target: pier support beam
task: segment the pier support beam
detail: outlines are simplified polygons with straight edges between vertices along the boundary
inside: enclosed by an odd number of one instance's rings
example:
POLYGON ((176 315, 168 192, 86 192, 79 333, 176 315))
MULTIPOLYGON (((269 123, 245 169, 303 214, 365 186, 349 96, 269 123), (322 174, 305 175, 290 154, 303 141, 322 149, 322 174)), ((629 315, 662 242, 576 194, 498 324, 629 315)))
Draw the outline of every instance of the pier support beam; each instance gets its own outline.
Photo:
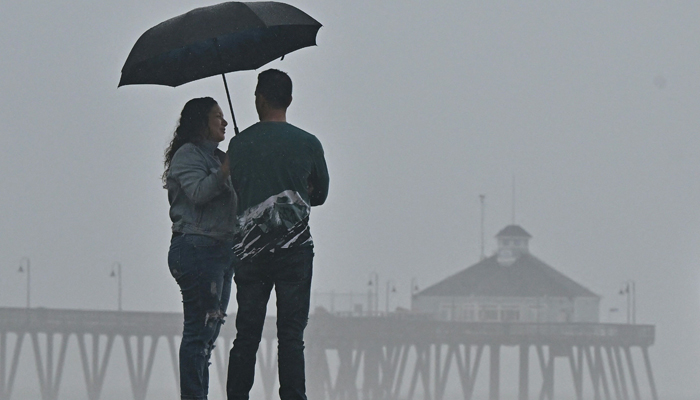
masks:
POLYGON ((631 350, 629 346, 624 347, 625 358, 627 359, 628 369, 629 374, 635 398, 635 400, 641 400, 640 392, 638 383, 633 363, 631 350))
POLYGON ((19 362, 19 357, 25 334, 24 332, 16 333, 16 338, 11 362, 9 372, 7 369, 7 340, 8 332, 2 331, 0 334, 0 400, 9 400, 11 396, 19 362))
POLYGON ((458 351, 459 344, 449 344, 447 347, 444 362, 442 360, 442 344, 435 344, 435 362, 434 366, 435 370, 434 377, 434 400, 443 400, 450 368, 455 352, 458 351))
POLYGON ((39 342, 39 332, 30 332, 35 357, 35 361, 41 392, 42 400, 57 400, 63 369, 68 341, 70 334, 65 332, 61 334, 52 332, 46 333, 46 347, 45 358, 42 357, 42 349, 39 342), (54 363, 54 339, 55 335, 61 335, 61 343, 58 352, 58 358, 56 363, 54 363))
POLYGON ((406 368, 411 346, 408 344, 402 344, 399 348, 399 356, 396 375, 391 394, 390 398, 393 400, 396 400, 399 396, 401 389, 404 375, 406 368))
POLYGON ((529 400, 529 344, 521 344, 519 347, 519 391, 518 400, 529 400))
POLYGON ((601 373, 598 368, 598 366, 595 362, 592 353, 592 348, 586 345, 583 349, 586 362, 591 380, 594 395, 593 400, 601 400, 600 384, 601 382, 601 373))
POLYGON ((648 347, 644 346, 642 349, 647 376, 650 387, 652 398, 652 400, 658 400, 658 396, 656 387, 652 370, 651 365, 650 359, 648 351, 648 347))
POLYGON ((79 347, 81 360, 86 384, 88 400, 98 400, 101 394, 106 371, 115 337, 113 334, 107 336, 107 340, 103 354, 101 356, 100 343, 100 334, 93 334, 82 333, 77 335, 77 338, 79 347), (89 335, 92 339, 92 343, 91 358, 84 339, 89 335))
POLYGON ((617 367, 618 367, 618 373, 620 382, 620 386, 623 400, 630 400, 628 393, 627 384, 624 370, 624 366, 622 360, 620 347, 615 345, 614 349, 614 353, 617 367))
POLYGON ((496 344, 490 344, 490 371, 489 378, 490 376, 489 393, 489 400, 499 400, 500 396, 500 345, 496 344))
POLYGON ((381 376, 380 385, 382 397, 385 399, 394 400, 398 397, 397 382, 400 389, 400 381, 397 375, 402 354, 404 349, 408 347, 401 345, 387 344, 384 349, 383 353, 383 357, 381 365, 381 376))
POLYGON ((617 400, 628 400, 623 397, 622 392, 620 388, 620 383, 618 379, 617 368, 613 355, 613 351, 611 347, 607 345, 606 350, 608 361, 609 368, 615 394, 617 400))
POLYGON ((308 398, 315 399, 334 399, 333 381, 330 372, 330 367, 328 362, 327 347, 322 343, 316 343, 315 345, 306 347, 306 366, 307 376, 315 378, 307 380, 307 392, 308 398))
POLYGON ((123 336, 123 338, 126 354, 127 364, 134 400, 145 400, 152 370, 159 336, 151 336, 150 347, 148 350, 148 355, 145 354, 145 336, 140 335, 136 337, 136 353, 135 358, 132 346, 131 336, 123 336))
POLYGON ((601 346, 595 346, 594 352, 595 356, 595 361, 596 369, 598 372, 598 376, 600 380, 605 398, 605 400, 612 400, 607 378, 605 370, 605 361, 603 355, 601 346))
POLYGON ((464 353, 463 357, 457 356, 457 366, 465 400, 471 400, 473 396, 474 387, 484 347, 484 345, 477 346, 475 357, 473 363, 471 359, 471 345, 467 343, 464 347, 464 353))
POLYGON ((539 400, 554 400, 554 368, 555 362, 554 351, 551 346, 548 346, 548 357, 545 358, 543 346, 539 344, 536 348, 543 378, 543 381, 541 390, 539 400))
POLYGON ((577 400, 583 400, 583 350, 581 346, 571 346, 568 351, 569 352, 568 356, 570 364, 576 397, 577 400), (575 353, 574 349, 577 349, 577 352, 575 353))
POLYGON ((176 336, 168 335, 167 340, 168 348, 170 356, 176 383, 177 389, 177 393, 180 394, 180 384, 179 361, 179 346, 176 346, 176 336))
POLYGON ((412 400, 414 395, 419 377, 420 377, 424 393, 424 400, 431 400, 430 381, 430 361, 431 345, 427 343, 415 344, 416 354, 416 358, 414 372, 412 377, 408 395, 408 400, 412 400))
POLYGON ((351 344, 347 343, 337 349, 339 361, 338 371, 335 384, 332 391, 331 399, 340 400, 353 400, 358 399, 357 379, 360 362, 362 358, 362 352, 354 350, 351 344))

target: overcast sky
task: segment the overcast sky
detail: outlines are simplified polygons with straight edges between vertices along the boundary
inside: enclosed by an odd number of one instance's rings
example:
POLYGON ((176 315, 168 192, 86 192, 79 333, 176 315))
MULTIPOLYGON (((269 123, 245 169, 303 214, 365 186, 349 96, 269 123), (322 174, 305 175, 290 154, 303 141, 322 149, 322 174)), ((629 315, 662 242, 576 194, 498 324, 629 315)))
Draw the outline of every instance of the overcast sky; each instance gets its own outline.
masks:
MULTIPOLYGON (((328 203, 312 211, 312 231, 316 244, 314 290, 365 292, 372 272, 397 284, 396 302, 408 307, 410 279, 425 287, 476 262, 480 251, 479 194, 486 194, 486 247, 489 254, 495 250, 494 234, 512 221, 512 179, 516 180, 516 222, 532 234, 531 253, 603 297, 600 316, 604 322, 624 321, 624 298, 617 293, 623 280, 637 282, 638 322, 657 325, 657 341, 651 352, 661 394, 700 395, 700 229, 700 2, 641 4, 637 2, 574 2, 356 1, 300 0, 292 3, 322 22, 317 47, 303 49, 269 65, 289 72, 295 84, 288 121, 315 134, 323 143, 332 180, 328 203)), ((116 309, 116 281, 108 276, 115 261, 123 265, 125 310, 179 311, 180 294, 166 264, 170 225, 166 192, 161 188, 162 158, 182 106, 191 97, 211 96, 226 104, 221 78, 214 77, 177 87, 129 86, 117 89, 121 68, 135 40, 150 26, 208 2, 175 0, 51 2, 0 0, 0 306, 25 306, 25 276, 16 272, 22 256, 31 258, 33 306, 93 309, 116 309)), ((228 74, 238 121, 242 128, 256 122, 253 94, 257 71, 228 74)))

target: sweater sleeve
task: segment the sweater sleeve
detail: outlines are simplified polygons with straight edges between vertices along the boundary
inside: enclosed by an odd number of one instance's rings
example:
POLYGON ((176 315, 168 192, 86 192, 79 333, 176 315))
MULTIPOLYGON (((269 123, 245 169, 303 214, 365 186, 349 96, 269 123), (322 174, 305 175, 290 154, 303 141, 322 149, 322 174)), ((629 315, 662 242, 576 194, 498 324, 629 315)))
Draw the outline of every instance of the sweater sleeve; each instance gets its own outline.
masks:
POLYGON ((219 168, 208 168, 202 154, 193 146, 186 145, 177 151, 172 160, 170 167, 170 174, 181 186, 186 196, 196 205, 203 205, 210 201, 224 190, 225 186, 225 177, 223 171, 219 168))
POLYGON ((329 176, 322 146, 319 140, 315 138, 312 149, 312 159, 313 165, 311 174, 309 180, 313 188, 310 198, 311 206, 315 206, 322 205, 325 201, 327 199, 329 187, 329 176))

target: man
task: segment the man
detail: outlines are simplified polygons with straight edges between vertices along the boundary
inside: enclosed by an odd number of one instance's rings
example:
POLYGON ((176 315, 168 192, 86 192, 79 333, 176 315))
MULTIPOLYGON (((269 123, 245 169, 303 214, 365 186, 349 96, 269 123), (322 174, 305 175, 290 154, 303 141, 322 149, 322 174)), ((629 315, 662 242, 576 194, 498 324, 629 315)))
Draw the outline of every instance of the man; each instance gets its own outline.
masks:
POLYGON ((313 243, 308 224, 311 207, 323 204, 327 196, 329 179, 322 146, 316 137, 286 122, 286 111, 292 100, 292 82, 287 74, 278 70, 270 69, 259 74, 255 95, 255 103, 260 122, 246 129, 230 141, 228 153, 232 180, 239 197, 237 212, 241 228, 233 250, 240 260, 235 272, 238 308, 236 322, 237 333, 230 355, 227 386, 228 400, 247 400, 254 380, 256 355, 262 332, 268 299, 274 286, 277 299, 278 362, 280 386, 279 392, 281 400, 306 400, 303 333, 308 320, 313 252, 313 243))

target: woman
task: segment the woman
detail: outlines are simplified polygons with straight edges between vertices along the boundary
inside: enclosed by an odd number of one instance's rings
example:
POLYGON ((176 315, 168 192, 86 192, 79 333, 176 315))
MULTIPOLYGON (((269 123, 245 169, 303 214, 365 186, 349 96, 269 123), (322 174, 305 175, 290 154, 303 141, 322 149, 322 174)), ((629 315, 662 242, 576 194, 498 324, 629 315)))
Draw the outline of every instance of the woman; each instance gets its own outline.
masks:
POLYGON ((172 224, 172 236, 168 259, 169 268, 181 289, 184 312, 184 329, 179 353, 181 399, 200 400, 207 399, 209 358, 224 318, 230 295, 233 270, 232 240, 235 227, 237 198, 230 179, 227 156, 217 148, 218 143, 224 140, 227 123, 219 106, 211 97, 191 99, 183 109, 171 143, 165 153, 165 170, 163 177, 168 194, 172 224))

